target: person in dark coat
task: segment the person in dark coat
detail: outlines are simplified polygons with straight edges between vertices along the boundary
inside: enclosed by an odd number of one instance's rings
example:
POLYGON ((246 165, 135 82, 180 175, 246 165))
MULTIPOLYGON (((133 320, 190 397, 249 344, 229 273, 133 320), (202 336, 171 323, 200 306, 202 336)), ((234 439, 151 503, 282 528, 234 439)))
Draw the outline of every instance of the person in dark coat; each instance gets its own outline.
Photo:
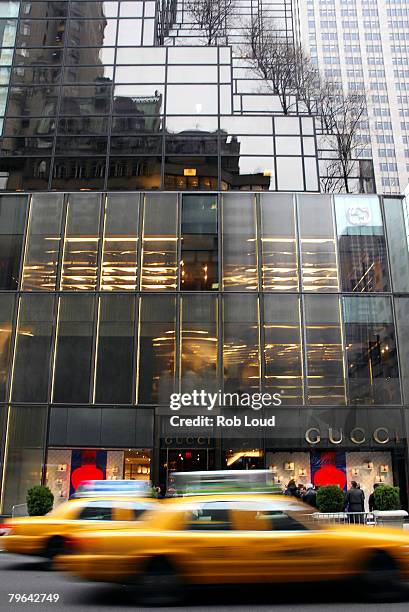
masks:
POLYGON ((303 502, 304 502, 315 508, 317 507, 317 503, 316 498, 317 496, 317 492, 312 483, 308 483, 306 486, 306 491, 302 498, 303 502))
POLYGON ((363 491, 359 487, 357 481, 351 481, 351 488, 348 490, 346 498, 347 506, 347 510, 350 512, 362 512, 364 507, 364 495, 363 491))
POLYGON ((369 497, 368 501, 369 507, 369 511, 372 512, 375 510, 377 510, 376 506, 374 493, 376 489, 380 484, 381 483, 374 483, 373 490, 373 491, 369 497))
POLYGON ((299 497, 300 497, 300 494, 297 486, 293 478, 288 483, 286 489, 285 494, 290 496, 299 497))

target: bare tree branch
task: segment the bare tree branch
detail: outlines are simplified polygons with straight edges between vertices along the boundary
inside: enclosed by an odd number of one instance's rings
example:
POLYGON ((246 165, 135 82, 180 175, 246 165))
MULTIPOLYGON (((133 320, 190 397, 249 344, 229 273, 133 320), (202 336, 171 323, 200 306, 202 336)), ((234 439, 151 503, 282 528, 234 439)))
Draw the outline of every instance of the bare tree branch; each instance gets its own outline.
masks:
POLYGON ((193 26, 201 30, 206 41, 207 46, 217 45, 219 39, 224 38, 225 42, 227 41, 227 33, 234 13, 236 8, 236 0, 187 0, 186 9, 192 20, 193 26))

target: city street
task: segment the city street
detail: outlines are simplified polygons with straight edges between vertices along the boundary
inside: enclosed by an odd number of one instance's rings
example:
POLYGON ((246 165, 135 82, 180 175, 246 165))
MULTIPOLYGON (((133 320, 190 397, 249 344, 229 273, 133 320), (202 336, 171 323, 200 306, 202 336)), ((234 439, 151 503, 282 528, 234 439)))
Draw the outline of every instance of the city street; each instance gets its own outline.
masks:
MULTIPOLYGON (((82 610, 100 612, 104 610, 122 610, 149 609, 138 606, 126 589, 103 584, 78 582, 56 572, 45 571, 42 562, 37 559, 29 557, 25 558, 0 552, 0 611, 53 610, 57 611, 82 610), (57 603, 46 602, 42 603, 9 603, 10 593, 28 594, 33 593, 60 595, 57 603)), ((405 602, 390 604, 377 604, 359 603, 358 595, 345 589, 307 587, 303 585, 298 587, 280 588, 272 586, 262 592, 258 588, 241 590, 234 588, 231 592, 214 590, 205 592, 194 591, 183 607, 173 607, 172 610, 176 612, 188 609, 198 612, 205 610, 216 612, 227 609, 233 612, 271 610, 273 607, 281 612, 324 611, 330 610, 336 612, 364 612, 368 610, 387 610, 393 612, 405 612, 408 608, 409 594, 405 602)))

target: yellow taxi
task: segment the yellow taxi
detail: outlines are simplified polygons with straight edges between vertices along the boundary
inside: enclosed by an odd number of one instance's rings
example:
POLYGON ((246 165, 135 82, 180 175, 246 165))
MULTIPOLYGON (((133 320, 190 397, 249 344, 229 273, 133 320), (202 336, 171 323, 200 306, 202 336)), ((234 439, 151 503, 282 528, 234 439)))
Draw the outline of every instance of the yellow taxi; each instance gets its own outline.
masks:
POLYGON ((163 603, 179 597, 185 586, 196 585, 329 581, 360 576, 360 586, 365 587, 373 594, 381 590, 395 592, 401 582, 409 579, 409 536, 403 531, 364 526, 337 526, 323 525, 313 520, 312 509, 293 498, 282 495, 220 494, 176 498, 163 501, 157 511, 148 513, 140 530, 124 529, 109 532, 93 531, 76 534, 70 539, 68 549, 70 553, 57 557, 57 568, 93 581, 117 582, 138 585, 140 597, 147 603, 163 603))
POLYGON ((157 505, 157 499, 138 497, 129 493, 120 495, 119 491, 105 494, 88 492, 82 496, 66 501, 58 506, 45 516, 14 518, 5 521, 4 527, 6 535, 2 536, 1 543, 6 551, 13 553, 45 557, 51 560, 63 551, 67 537, 82 529, 91 529, 106 530, 135 527, 141 524, 142 515, 157 505))

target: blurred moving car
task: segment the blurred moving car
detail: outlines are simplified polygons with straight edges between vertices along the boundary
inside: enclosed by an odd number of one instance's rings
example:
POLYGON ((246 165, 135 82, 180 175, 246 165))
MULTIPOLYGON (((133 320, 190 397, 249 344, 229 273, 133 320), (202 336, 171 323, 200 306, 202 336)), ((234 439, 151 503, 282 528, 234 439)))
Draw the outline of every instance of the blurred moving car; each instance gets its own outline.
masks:
POLYGON ((68 542, 69 553, 56 559, 57 568, 71 572, 85 579, 137 585, 140 597, 147 604, 169 603, 178 598, 187 585, 200 585, 329 581, 360 576, 360 586, 373 594, 397 592, 402 580, 409 580, 409 537, 401 531, 355 526, 325 526, 312 521, 311 508, 291 497, 272 495, 232 494, 228 495, 205 495, 172 499, 162 502, 157 512, 147 515, 142 530, 125 529, 109 532, 91 531, 75 534, 68 542))
POLYGON ((46 515, 20 518, 14 518, 4 521, 5 534, 1 540, 4 549, 9 552, 14 553, 45 557, 51 560, 58 554, 64 551, 65 542, 68 537, 78 530, 91 528, 103 530, 122 529, 139 525, 146 510, 150 510, 157 504, 157 500, 146 497, 138 497, 141 491, 135 487, 134 494, 131 487, 122 488, 120 481, 115 481, 115 485, 109 484, 104 484, 93 485, 89 480, 79 491, 74 498, 63 503, 46 515))

